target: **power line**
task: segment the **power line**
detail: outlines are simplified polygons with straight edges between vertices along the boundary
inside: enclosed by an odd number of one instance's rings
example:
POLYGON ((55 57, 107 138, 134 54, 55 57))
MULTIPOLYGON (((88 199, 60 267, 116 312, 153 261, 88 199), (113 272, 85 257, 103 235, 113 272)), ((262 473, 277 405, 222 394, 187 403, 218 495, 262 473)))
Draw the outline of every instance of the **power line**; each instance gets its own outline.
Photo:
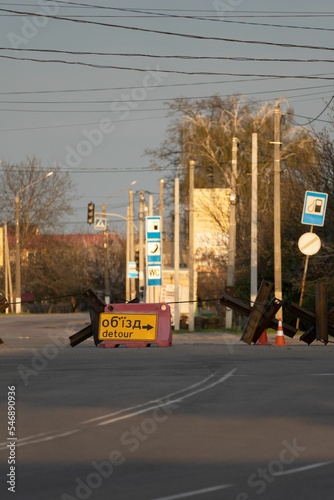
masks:
MULTIPOLYGON (((320 116, 326 111, 333 100, 334 98, 334 96, 332 96, 330 100, 326 105, 322 111, 314 118, 311 119, 307 122, 303 124, 298 124, 301 126, 305 126, 309 125, 315 121, 319 120, 320 116)), ((301 117, 298 115, 293 115, 299 117, 301 117)), ((322 119, 321 121, 323 121, 322 119)), ((327 122, 328 124, 328 121, 327 122)))
MULTIPOLYGON (((106 18, 110 17, 115 18, 124 17, 128 19, 131 18, 155 18, 182 19, 218 22, 258 26, 262 26, 282 28, 309 30, 334 31, 334 29, 330 28, 289 25, 243 21, 236 21, 224 19, 221 15, 215 11, 216 16, 209 15, 205 17, 201 16, 190 15, 170 14, 165 11, 160 13, 163 9, 154 9, 150 10, 126 8, 99 6, 88 4, 82 4, 70 2, 63 2, 57 1, 65 8, 81 7, 90 8, 105 9, 115 11, 120 11, 128 13, 136 13, 140 15, 112 16, 97 16, 92 14, 90 15, 79 15, 80 18, 87 17, 93 18, 101 17, 106 18)), ((74 17, 74 15, 71 16, 67 15, 67 17, 74 17)), ((166 10, 170 12, 171 8, 166 10)), ((37 5, 29 5, 33 7, 37 5)))
MULTIPOLYGON (((29 127, 25 127, 6 129, 0 129, 1 132, 11 132, 57 128, 80 127, 94 125, 96 125, 100 123, 95 121, 93 122, 78 123, 55 125, 48 125, 29 127)), ((136 118, 121 119, 117 120, 113 119, 112 122, 116 124, 126 122, 149 120, 154 120, 168 117, 165 113, 163 116, 144 117, 136 118)), ((317 88, 328 87, 333 87, 330 85, 325 86, 305 87, 290 89, 286 89, 285 92, 300 91, 300 90, 317 88)), ((208 99, 213 96, 204 96, 199 97, 185 97, 177 98, 184 100, 203 99, 207 98, 208 99)), ((282 94, 281 90, 266 91, 249 93, 248 95, 253 95, 267 93, 276 93, 278 92, 282 94)), ((295 97, 303 97, 322 94, 322 92, 303 94, 295 97)), ((259 100, 253 101, 255 103, 264 102, 268 101, 268 99, 263 99, 259 100)), ((148 101, 162 100, 166 102, 166 99, 148 99, 148 101)), ((153 109, 148 109, 146 110, 137 110, 144 112, 148 111, 149 113, 153 109)), ((177 99, 173 98, 167 99, 171 101, 176 101, 177 99)), ((318 120, 327 123, 331 123, 330 121, 318 120)), ((321 116, 324 111, 323 111, 317 116, 321 116)), ((312 120, 313 122, 319 118, 316 118, 312 120)), ((69 104, 65 100, 64 103, 69 104)), ((164 111, 164 109, 160 109, 160 111, 164 111)), ((158 109, 153 110, 158 112, 158 109)), ((296 117, 298 115, 292 114, 296 117)), ((327 104, 326 108, 329 106, 327 104)))
MULTIPOLYGON (((159 54, 137 53, 104 52, 82 51, 74 51, 50 49, 24 48, 0 47, 0 50, 20 52, 29 52, 74 55, 112 56, 121 57, 133 57, 161 59, 190 60, 220 60, 240 62, 264 62, 313 63, 334 63, 334 59, 315 59, 307 58, 303 59, 299 58, 268 58, 237 56, 230 57, 226 56, 210 56, 176 55, 178 54, 170 55, 167 54, 163 55, 159 54)), ((53 62, 53 60, 42 60, 42 62, 53 62)))
MULTIPOLYGON (((273 78, 288 79, 300 79, 323 80, 328 80, 332 81, 333 79, 332 73, 328 74, 314 75, 292 75, 272 74, 250 73, 242 73, 210 71, 192 71, 159 69, 149 68, 150 72, 172 74, 176 74, 194 76, 224 76, 247 77, 273 78)), ((0 58, 23 61, 43 63, 52 63, 83 66, 99 69, 113 69, 126 71, 147 72, 148 68, 130 67, 111 65, 101 65, 93 63, 89 63, 78 61, 54 60, 49 60, 30 58, 25 58, 1 55, 0 58)))
MULTIPOLYGON (((276 16, 281 17, 296 17, 321 16, 328 17, 328 15, 333 15, 333 11, 307 11, 302 13, 299 11, 275 11, 239 10, 235 12, 224 12, 224 15, 231 17, 248 17, 243 14, 251 14, 251 17, 257 16, 260 17, 272 17, 276 16)), ((62 4, 63 8, 73 8, 78 7, 89 8, 123 10, 133 10, 129 8, 121 8, 80 3, 76 2, 55 0, 46 0, 46 2, 50 1, 54 5, 55 3, 62 4)), ((217 9, 194 9, 154 8, 149 10, 153 12, 189 12, 212 13, 217 13, 217 9)), ((0 5, 18 6, 22 6, 22 4, 8 2, 10 3, 3 3, 0 5)), ((25 4, 25 7, 41 7, 41 3, 37 4, 25 4)), ((142 11, 147 9, 137 8, 138 11, 142 11)))
MULTIPOLYGON (((144 101, 141 99, 133 99, 129 96, 128 100, 112 99, 102 100, 81 100, 77 101, 73 100, 51 101, 20 101, 0 100, 0 104, 76 104, 109 104, 120 103, 125 104, 131 102, 135 102, 140 103, 144 101)), ((173 102, 179 99, 186 101, 209 99, 213 96, 211 95, 203 95, 199 96, 185 96, 174 98, 176 97, 148 98, 145 99, 145 103, 150 102, 173 102)), ((295 89, 275 90, 243 93, 242 96, 251 96, 259 94, 272 93, 283 93, 303 90, 305 88, 299 88, 295 89)), ((295 96, 294 98, 325 94, 328 92, 312 92, 295 96)), ((310 88, 315 89, 321 87, 333 88, 333 85, 324 85, 326 86, 305 87, 306 90, 310 88)), ((265 101, 269 99, 263 99, 261 100, 257 100, 256 102, 265 101)), ((223 99, 222 95, 218 96, 223 99)))
POLYGON ((23 11, 18 11, 0 8, 0 11, 9 13, 33 15, 37 17, 49 18, 56 20, 67 21, 73 23, 92 25, 115 28, 147 33, 160 34, 168 36, 172 36, 186 38, 195 40, 220 41, 232 43, 253 44, 289 48, 299 48, 313 50, 334 50, 334 48, 326 46, 300 45, 300 44, 283 43, 255 40, 246 40, 223 37, 215 37, 211 36, 209 37, 198 35, 172 32, 168 31, 144 28, 107 23, 99 21, 94 21, 79 19, 68 18, 63 16, 59 16, 41 13, 34 13, 23 11))

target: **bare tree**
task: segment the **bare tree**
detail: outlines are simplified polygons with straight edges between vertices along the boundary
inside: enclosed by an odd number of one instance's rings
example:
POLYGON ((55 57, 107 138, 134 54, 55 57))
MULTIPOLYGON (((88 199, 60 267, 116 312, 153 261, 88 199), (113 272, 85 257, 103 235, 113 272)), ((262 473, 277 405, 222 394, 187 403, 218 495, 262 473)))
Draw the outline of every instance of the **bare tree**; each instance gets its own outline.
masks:
MULTIPOLYGON (((239 290, 249 290, 249 255, 251 199, 251 140, 253 131, 258 133, 258 231, 259 279, 273 279, 273 220, 274 216, 273 195, 273 150, 274 124, 273 115, 274 109, 272 103, 260 104, 246 100, 243 96, 233 96, 222 100, 218 95, 209 98, 191 102, 186 99, 176 99, 170 106, 171 123, 167 131, 166 138, 158 148, 147 151, 153 168, 167 171, 172 181, 177 170, 181 181, 180 188, 185 205, 187 203, 189 160, 195 160, 195 188, 227 188, 231 187, 232 153, 232 138, 237 137, 239 141, 238 164, 236 184, 237 192, 237 259, 236 278, 239 290)), ((281 130, 281 199, 283 247, 283 283, 290 283, 301 276, 303 260, 297 246, 298 239, 301 233, 300 221, 305 189, 318 190, 324 184, 318 172, 324 172, 319 155, 315 150, 316 137, 311 132, 294 124, 294 114, 288 103, 284 103, 285 113, 282 117, 281 130)), ((208 205, 207 216, 212 212, 212 205, 208 205)))
POLYGON ((31 157, 17 164, 13 164, 5 161, 1 161, 0 182, 1 195, 0 200, 0 208, 3 220, 6 220, 9 226, 15 224, 15 195, 19 192, 20 209, 20 220, 21 240, 23 245, 28 235, 35 232, 57 232, 62 228, 65 216, 73 212, 71 203, 74 185, 68 173, 63 171, 57 165, 50 168, 42 166, 40 161, 35 157, 31 157), (40 182, 36 182, 52 170, 53 175, 40 182))

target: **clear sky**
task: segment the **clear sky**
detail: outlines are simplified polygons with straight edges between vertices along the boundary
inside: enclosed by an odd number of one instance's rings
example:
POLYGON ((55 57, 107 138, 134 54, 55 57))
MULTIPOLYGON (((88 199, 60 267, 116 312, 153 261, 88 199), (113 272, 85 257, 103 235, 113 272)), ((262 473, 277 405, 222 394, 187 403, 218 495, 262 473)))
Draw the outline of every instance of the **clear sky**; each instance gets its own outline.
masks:
MULTIPOLYGON (((83 228, 94 231, 86 225, 87 202, 94 201, 97 211, 105 201, 108 211, 125 216, 129 185, 135 180, 134 191, 145 190, 158 199, 160 172, 148 171, 149 160, 144 154, 144 149, 157 147, 164 138, 169 121, 166 102, 177 97, 202 98, 217 94, 224 97, 237 93, 262 102, 286 98, 295 109, 297 123, 303 125, 319 116, 333 95, 334 27, 334 6, 332 0, 279 0, 216 0, 204 2, 200 0, 121 0, 112 3, 105 0, 76 1, 16 0, 0 3, 1 72, 0 159, 18 163, 33 154, 47 167, 57 163, 70 173, 76 185, 75 215, 71 218, 69 228, 74 231, 83 228), (148 56, 175 56, 168 59, 148 56)), ((328 115, 325 111, 312 125, 319 130, 327 124, 328 115)), ((118 229, 123 222, 115 218, 110 227, 118 229)))

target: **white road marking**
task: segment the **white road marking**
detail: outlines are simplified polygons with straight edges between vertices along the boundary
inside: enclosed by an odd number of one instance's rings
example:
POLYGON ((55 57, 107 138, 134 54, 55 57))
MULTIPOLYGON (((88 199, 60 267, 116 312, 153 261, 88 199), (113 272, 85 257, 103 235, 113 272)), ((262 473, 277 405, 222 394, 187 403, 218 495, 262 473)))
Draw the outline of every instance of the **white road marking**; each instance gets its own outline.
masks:
POLYGON ((231 377, 234 373, 236 369, 235 368, 222 377, 216 381, 206 386, 189 393, 179 398, 174 399, 164 402, 158 402, 146 408, 136 411, 132 413, 111 419, 104 422, 100 422, 97 426, 101 426, 116 422, 117 421, 124 420, 147 412, 154 409, 163 407, 171 404, 180 402, 194 395, 199 393, 210 389, 220 383, 222 383, 231 377))
POLYGON ((203 384, 209 380, 214 377, 215 374, 211 374, 211 375, 198 382, 178 391, 171 393, 158 399, 147 401, 149 402, 139 404, 134 406, 123 409, 112 413, 101 416, 83 422, 80 424, 86 424, 90 423, 110 417, 118 415, 137 408, 141 408, 146 405, 153 404, 181 393, 203 384))
MULTIPOLYGON (((33 444, 49 441, 63 437, 66 437, 75 433, 80 432, 78 428, 73 430, 57 434, 54 434, 50 433, 50 434, 43 437, 39 437, 32 436, 20 439, 15 440, 15 446, 20 447, 18 446, 23 446, 33 444)), ((8 443, 4 446, 0 447, 0 450, 5 450, 7 447, 8 443)))
MULTIPOLYGON (((201 381, 191 385, 186 388, 170 394, 158 400, 154 400, 131 407, 126 408, 122 410, 86 421, 79 423, 81 425, 94 422, 106 418, 130 411, 137 408, 141 408, 141 410, 124 415, 96 425, 104 425, 125 419, 131 418, 139 414, 147 412, 153 409, 157 408, 181 401, 193 395, 208 389, 226 380, 231 377, 236 369, 236 368, 216 381, 204 387, 173 400, 163 401, 163 400, 183 393, 204 384, 214 377, 216 373, 212 374, 201 381)), ((83 429, 73 429, 71 430, 60 433, 56 431, 51 431, 21 438, 16 440, 16 446, 21 446, 45 442, 64 437, 66 437, 81 431, 83 429)), ((8 441, 0 444, 0 451, 7 449, 8 441)))
POLYGON ((206 488, 198 490, 191 491, 184 493, 177 494, 165 497, 160 497, 153 500, 175 500, 183 498, 188 498, 193 496, 212 492, 233 487, 233 485, 231 484, 227 484, 225 485, 220 485, 206 488))
POLYGON ((301 467, 284 471, 277 472, 272 474, 274 477, 288 475, 290 474, 294 474, 302 472, 321 467, 328 465, 333 463, 333 461, 329 461, 325 462, 322 462, 301 467))

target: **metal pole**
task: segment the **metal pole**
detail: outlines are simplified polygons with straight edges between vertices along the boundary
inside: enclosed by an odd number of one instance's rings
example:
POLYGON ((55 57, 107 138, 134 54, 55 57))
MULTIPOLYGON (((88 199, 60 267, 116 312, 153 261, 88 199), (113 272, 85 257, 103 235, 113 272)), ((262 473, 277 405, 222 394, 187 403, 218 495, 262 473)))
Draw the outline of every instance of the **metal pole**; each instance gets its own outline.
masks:
MULTIPOLYGON (((238 139, 234 136, 232 139, 232 162, 231 181, 230 204, 230 216, 229 239, 228 256, 227 279, 227 286, 234 287, 235 283, 235 266, 236 244, 236 205, 237 201, 236 190, 237 166, 237 161, 238 139)), ((230 308, 226 310, 226 315, 225 328, 232 328, 233 322, 233 310, 230 308)))
POLYGON ((179 276, 180 254, 180 246, 179 239, 180 223, 179 200, 179 179, 178 175, 175 179, 174 190, 174 202, 175 206, 174 227, 174 329, 179 331, 180 325, 180 306, 179 299, 180 301, 179 292, 179 276))
MULTIPOLYGON (((275 295, 277 299, 282 300, 282 285, 281 252, 281 212, 280 189, 281 171, 280 160, 281 138, 281 114, 280 103, 276 101, 274 112, 274 142, 273 140, 274 148, 274 273, 275 295)), ((283 319, 283 313, 282 308, 276 314, 277 319, 283 319)))
MULTIPOLYGON (((308 267, 309 259, 309 255, 306 255, 305 259, 304 268, 301 286, 301 290, 299 302, 299 306, 301 307, 303 303, 303 298, 305 290, 306 283, 306 279, 308 267)), ((297 331, 299 329, 300 319, 301 318, 297 318, 296 323, 296 327, 297 331)), ((310 233, 313 233, 313 231, 314 225, 310 226, 310 233)))
POLYGON ((194 331, 194 320, 195 298, 195 280, 194 257, 194 169, 195 163, 192 159, 189 162, 189 236, 188 257, 189 279, 189 331, 194 331))
POLYGON ((258 223, 257 219, 258 205, 258 156, 258 148, 257 133, 252 133, 252 172, 251 179, 252 187, 251 210, 251 273, 250 280, 251 278, 250 295, 251 305, 253 305, 257 296, 258 286, 258 256, 257 252, 258 242, 257 240, 258 236, 258 223))

